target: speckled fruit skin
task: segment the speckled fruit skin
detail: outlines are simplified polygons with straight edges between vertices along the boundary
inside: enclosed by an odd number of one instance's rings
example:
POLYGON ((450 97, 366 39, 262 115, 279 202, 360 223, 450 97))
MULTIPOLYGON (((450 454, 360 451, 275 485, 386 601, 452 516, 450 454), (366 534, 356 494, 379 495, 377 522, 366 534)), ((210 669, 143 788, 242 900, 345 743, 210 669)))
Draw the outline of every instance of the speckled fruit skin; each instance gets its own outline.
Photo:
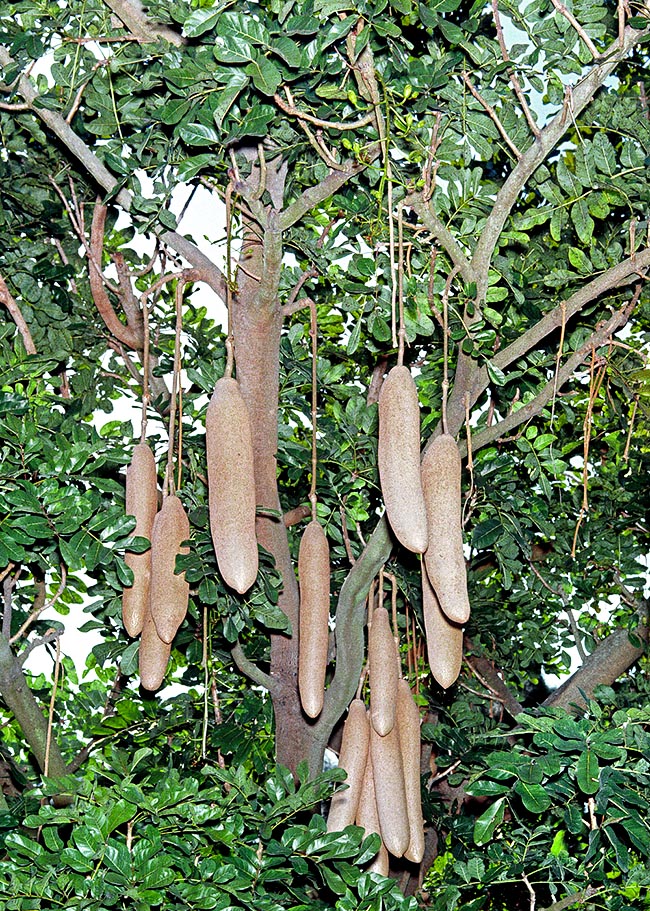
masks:
POLYGON ((258 570, 258 553, 255 526, 256 499, 255 493, 254 456, 249 413, 237 382, 234 378, 224 377, 217 381, 206 415, 206 443, 210 528, 220 573, 227 585, 243 595, 255 582, 258 570))
POLYGON ((452 623, 442 611, 428 576, 424 563, 422 569, 422 597, 425 632, 429 665, 434 679, 445 689, 449 688, 457 679, 461 669, 463 653, 463 630, 460 624, 452 623))
POLYGON ((346 826, 354 824, 356 818, 368 756, 370 730, 366 708, 361 699, 355 699, 351 702, 343 729, 341 746, 338 766, 347 772, 347 788, 336 792, 332 798, 327 821, 327 832, 343 830, 346 826))
POLYGON ((316 718, 322 711, 328 653, 330 593, 330 570, 329 547, 324 530, 317 520, 312 520, 304 529, 299 549, 298 568, 300 595, 299 650, 299 691, 303 709, 310 718, 316 718))
POLYGON ((396 857, 402 857, 409 847, 410 835, 402 759, 397 726, 393 727, 390 733, 382 737, 371 726, 370 739, 370 749, 375 787, 375 795, 382 839, 389 853, 396 857))
POLYGON ((373 610, 368 638, 368 654, 370 693, 370 713, 372 726, 377 733, 384 736, 394 728, 395 718, 397 684, 399 677, 399 657, 391 629, 388 612, 385 608, 379 607, 373 610))
POLYGON ((164 499, 161 509, 156 517, 152 531, 150 609, 159 637, 170 645, 187 612, 189 596, 189 585, 185 578, 185 572, 175 574, 176 557, 180 554, 187 554, 190 548, 180 545, 190 537, 189 520, 180 499, 174 494, 164 499))
POLYGON ((397 716, 398 732, 402 759, 408 819, 410 836, 408 848, 403 855, 411 862, 420 863, 424 854, 424 825, 421 802, 420 771, 420 715, 407 681, 402 678, 398 681, 397 700, 397 716))
POLYGON ((429 541, 424 557, 428 575, 442 609, 449 620, 459 624, 466 623, 470 615, 466 570, 463 550, 461 486, 461 459, 457 444, 451 435, 443 434, 433 440, 422 461, 422 479, 429 531, 429 541))
POLYGON ((420 472, 420 413, 416 387, 409 369, 403 366, 396 366, 390 371, 383 384, 378 401, 379 415, 378 464, 381 489, 389 522, 394 534, 403 546, 416 553, 424 553, 428 545, 427 521, 420 472))
POLYGON ((142 631, 139 649, 139 673, 141 686, 147 690, 153 692, 159 689, 164 679, 171 651, 171 644, 163 641, 158 634, 150 612, 147 612, 142 631))

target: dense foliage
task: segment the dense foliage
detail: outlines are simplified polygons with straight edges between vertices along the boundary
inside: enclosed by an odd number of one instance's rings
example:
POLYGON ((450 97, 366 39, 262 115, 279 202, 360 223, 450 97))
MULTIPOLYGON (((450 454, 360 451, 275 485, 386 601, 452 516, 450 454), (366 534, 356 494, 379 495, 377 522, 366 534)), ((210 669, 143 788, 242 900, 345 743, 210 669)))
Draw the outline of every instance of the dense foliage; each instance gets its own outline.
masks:
POLYGON ((417 692, 422 715, 427 854, 420 869, 395 869, 401 891, 436 911, 650 907, 650 701, 647 655, 650 111, 647 98, 648 3, 332 0, 6 1, 0 10, 0 694, 2 696, 0 908, 413 909, 396 884, 362 869, 376 846, 356 828, 328 836, 322 816, 336 772, 321 772, 326 745, 337 748, 339 727, 363 668, 364 605, 373 577, 394 578, 404 669, 417 692), (395 545, 384 520, 376 466, 377 389, 398 356, 397 305, 403 302, 407 362, 419 388, 424 448, 444 420, 467 456, 462 486, 472 617, 465 630, 466 660, 458 684, 443 692, 428 675, 423 649, 419 559, 395 545), (139 433, 146 313, 152 370, 147 434, 164 475, 177 309, 182 310, 182 499, 191 518, 189 556, 181 559, 191 586, 190 613, 175 639, 167 680, 181 686, 156 697, 137 689, 137 641, 129 641, 119 619, 127 549, 143 550, 124 511, 124 471, 139 433), (232 331, 237 372, 255 427, 260 576, 247 596, 236 595, 220 580, 207 521, 204 428, 208 396, 226 367, 226 336, 232 331), (310 724, 301 712, 296 690, 296 637, 299 603, 294 568, 301 521, 307 517, 311 472, 311 307, 318 329, 318 513, 331 545, 336 656, 321 718, 310 724), (66 641, 67 616, 95 643, 80 681, 66 641), (189 238, 186 211, 203 218, 189 238), (565 678, 550 694, 547 673, 565 678))

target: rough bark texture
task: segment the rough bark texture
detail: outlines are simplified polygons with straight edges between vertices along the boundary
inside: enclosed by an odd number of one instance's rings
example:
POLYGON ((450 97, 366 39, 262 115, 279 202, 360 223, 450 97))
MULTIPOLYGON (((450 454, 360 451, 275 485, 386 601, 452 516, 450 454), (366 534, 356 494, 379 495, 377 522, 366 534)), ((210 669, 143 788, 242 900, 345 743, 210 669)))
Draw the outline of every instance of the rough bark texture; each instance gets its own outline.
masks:
MULTIPOLYGON (((13 653, 5 635, 0 635, 0 693, 4 702, 14 715, 41 771, 45 772, 47 747, 47 720, 43 713, 27 683, 20 663, 13 653)), ((67 773, 66 763, 54 737, 52 737, 49 749, 49 759, 47 765, 47 774, 52 777, 60 777, 67 773)))

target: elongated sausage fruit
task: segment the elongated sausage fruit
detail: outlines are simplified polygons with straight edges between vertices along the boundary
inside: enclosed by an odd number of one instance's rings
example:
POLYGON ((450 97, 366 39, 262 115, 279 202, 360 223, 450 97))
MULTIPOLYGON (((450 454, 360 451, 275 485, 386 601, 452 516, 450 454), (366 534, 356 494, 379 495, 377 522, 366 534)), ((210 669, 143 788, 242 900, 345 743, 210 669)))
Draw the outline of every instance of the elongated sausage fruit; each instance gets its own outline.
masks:
POLYGON ((370 752, 372 763, 378 814, 382 839, 388 851, 396 857, 401 857, 409 847, 410 834, 402 758, 397 727, 393 727, 390 733, 384 736, 378 735, 371 725, 370 738, 370 752))
POLYGON ((396 693, 399 676, 399 659, 396 645, 392 634, 388 612, 385 608, 379 607, 373 610, 368 639, 368 652, 370 695, 370 712, 372 726, 377 733, 384 736, 392 730, 395 723, 396 693))
MULTIPOLYGON (((135 516, 136 523, 133 535, 151 539, 153 523, 157 510, 157 477, 155 459, 152 451, 146 443, 138 443, 134 448, 131 461, 126 471, 126 514, 135 516)), ((140 634, 149 606, 151 570, 151 549, 139 554, 127 552, 125 556, 126 565, 132 570, 134 578, 132 587, 124 587, 122 601, 122 617, 124 626, 128 635, 134 637, 140 634)))
MULTIPOLYGON (((355 821, 357 825, 364 829, 366 837, 375 833, 381 836, 379 820, 377 809, 373 771, 369 753, 364 772, 361 792, 355 821)), ((368 871, 379 873, 387 877, 389 873, 389 860, 387 850, 382 840, 378 853, 367 867, 368 871)))
POLYGON ((424 553, 428 545, 427 522, 420 472, 420 417, 417 390, 409 369, 403 366, 396 366, 390 371, 383 384, 379 398, 378 468, 382 493, 389 522, 396 537, 405 548, 417 553, 424 553))
POLYGON ((470 613, 462 534, 461 475, 461 459, 457 444, 450 434, 442 434, 433 441, 422 460, 422 479, 429 531, 429 541, 424 558, 428 574, 443 611, 451 622, 462 624, 468 621, 470 613))
POLYGON ((343 768, 347 773, 347 788, 338 791, 333 795, 327 821, 327 832, 340 831, 355 822, 368 757, 369 735, 369 725, 366 709, 362 700, 356 698, 351 702, 343 729, 339 761, 339 768, 343 768))
POLYGON ((429 664, 434 679, 445 689, 449 687, 456 681, 461 669, 463 653, 463 630, 460 624, 452 623, 442 611, 423 562, 422 567, 422 594, 423 612, 429 664))
POLYGON ((420 772, 420 715, 407 681, 402 678, 398 681, 397 700, 397 719, 399 740, 402 758, 410 837, 408 849, 404 852, 406 859, 415 863, 420 863, 424 854, 424 823, 422 814, 420 772))
POLYGON ((329 546, 323 529, 318 521, 313 520, 306 526, 301 539, 298 562, 300 597, 299 648, 299 689, 302 706, 308 717, 315 718, 320 714, 323 704, 325 680, 328 652, 330 593, 330 573, 329 546))
POLYGON ((139 648, 139 669, 140 681, 143 688, 149 691, 155 691, 160 687, 164 679, 171 651, 171 644, 164 642, 158 634, 150 612, 148 610, 144 623, 139 648))
POLYGON ((217 381, 206 415, 206 445, 210 524, 213 542, 220 572, 226 584, 242 595, 255 583, 258 570, 258 553, 255 529, 255 514, 256 506, 253 447, 249 414, 237 381, 233 378, 223 377, 217 381))
POLYGON ((151 614, 159 637, 170 645, 187 612, 189 595, 189 584, 185 578, 185 572, 175 574, 176 558, 178 554, 188 554, 189 548, 180 544, 190 537, 189 520, 180 499, 174 494, 164 499, 161 509, 155 519, 152 534, 152 543, 150 605, 151 614))

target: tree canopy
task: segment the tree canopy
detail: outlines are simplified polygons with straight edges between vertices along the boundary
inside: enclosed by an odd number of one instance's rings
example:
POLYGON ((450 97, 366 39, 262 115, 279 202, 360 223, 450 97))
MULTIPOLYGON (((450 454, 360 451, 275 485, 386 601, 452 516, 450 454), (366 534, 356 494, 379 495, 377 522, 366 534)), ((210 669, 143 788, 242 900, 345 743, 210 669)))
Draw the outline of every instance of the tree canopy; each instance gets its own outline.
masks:
POLYGON ((647 91, 649 3, 426 0, 151 1, 125 0, 8 0, 0 11, 0 304, 0 572, 3 613, 0 641, 3 792, 0 908, 351 909, 635 909, 650 906, 650 720, 647 666, 648 469, 650 113, 647 91), (342 719, 364 676, 366 606, 378 590, 392 604, 403 669, 420 705, 425 852, 421 865, 394 862, 391 880, 366 869, 379 841, 358 827, 326 832, 326 802, 343 772, 322 770, 326 747, 339 750, 342 719), (402 358, 418 388, 423 454, 444 430, 456 438, 463 457, 463 530, 471 607, 459 680, 444 690, 429 673, 424 640, 420 558, 397 543, 384 513, 377 467, 377 402, 386 374, 402 358), (138 688, 138 639, 129 639, 121 620, 122 589, 134 580, 125 556, 149 548, 125 510, 125 470, 141 434, 112 412, 117 403, 144 403, 147 439, 157 458, 159 483, 177 490, 190 519, 189 553, 177 559, 190 586, 189 611, 174 640, 165 682, 179 684, 166 698, 138 688), (236 377, 251 419, 260 573, 245 595, 232 591, 219 572, 209 528, 205 428, 208 397, 234 360, 236 377), (315 513, 329 540, 332 578, 330 657, 322 712, 312 721, 301 710, 297 683, 300 600, 296 571, 300 533, 315 513), (84 612, 84 631, 99 637, 80 680, 66 648, 66 616, 84 612), (174 193, 181 188, 221 240, 220 259, 186 229, 174 193), (24 661, 39 648, 52 672, 27 673, 24 661))

